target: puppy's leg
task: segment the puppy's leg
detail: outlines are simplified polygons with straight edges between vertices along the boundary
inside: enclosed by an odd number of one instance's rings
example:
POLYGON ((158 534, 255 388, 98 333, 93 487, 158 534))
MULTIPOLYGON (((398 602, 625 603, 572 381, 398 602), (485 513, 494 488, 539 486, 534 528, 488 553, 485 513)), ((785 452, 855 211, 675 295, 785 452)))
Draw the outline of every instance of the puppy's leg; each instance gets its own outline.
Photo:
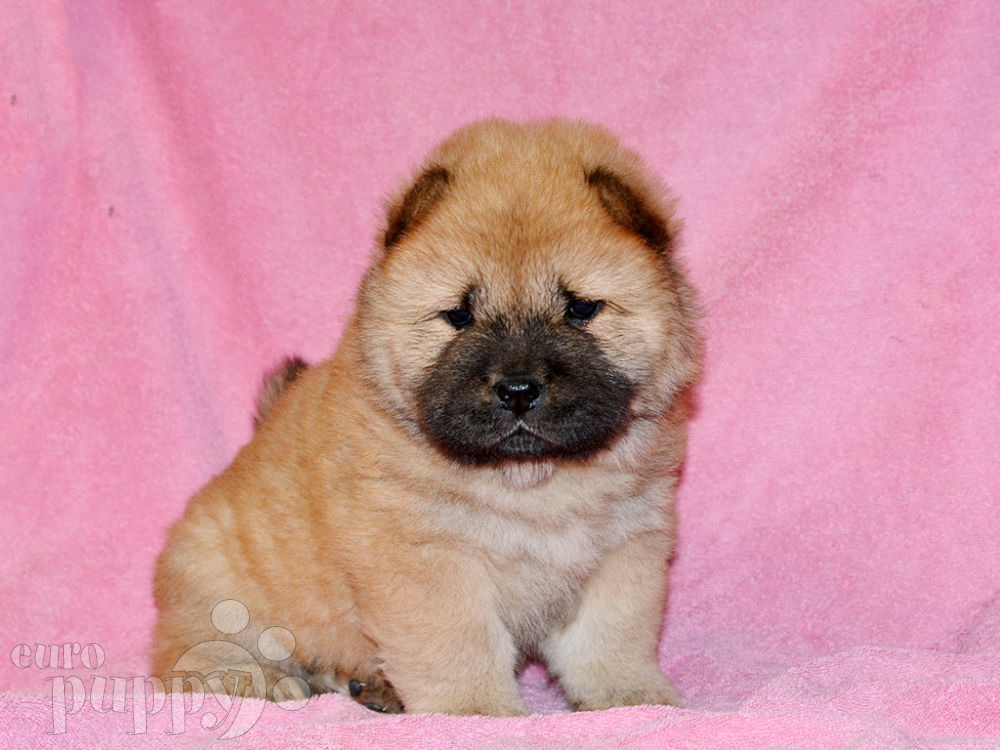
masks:
POLYGON ((666 559, 670 547, 662 534, 650 533, 623 545, 609 555, 587 583, 576 616, 565 628, 550 635, 543 644, 542 651, 549 667, 558 677, 569 699, 581 710, 594 710, 627 705, 652 704, 679 705, 679 694, 658 666, 656 653, 666 591, 666 559))
POLYGON ((509 634, 495 623, 465 621, 458 632, 454 626, 446 629, 450 636, 433 637, 423 631, 419 642, 411 642, 398 651, 390 645, 384 649, 392 680, 407 711, 417 713, 446 713, 460 715, 516 716, 526 715, 527 711, 514 676, 517 654, 509 634))
POLYGON ((294 688, 297 683, 283 679, 289 676, 287 672, 256 657, 240 645, 232 642, 216 640, 199 643, 189 649, 169 667, 158 670, 169 687, 187 690, 197 683, 207 690, 220 694, 237 695, 247 698, 271 698, 275 700, 301 699, 309 697, 294 688), (183 679, 167 679, 176 677, 183 679))
POLYGON ((467 715, 515 716, 528 713, 514 675, 518 654, 511 635, 501 621, 492 598, 493 587, 484 574, 477 575, 468 563, 449 559, 428 566, 428 570, 447 571, 446 577, 425 580, 426 572, 400 576, 407 584, 380 602, 373 602, 378 619, 373 623, 386 678, 390 680, 407 712, 438 712, 467 715))

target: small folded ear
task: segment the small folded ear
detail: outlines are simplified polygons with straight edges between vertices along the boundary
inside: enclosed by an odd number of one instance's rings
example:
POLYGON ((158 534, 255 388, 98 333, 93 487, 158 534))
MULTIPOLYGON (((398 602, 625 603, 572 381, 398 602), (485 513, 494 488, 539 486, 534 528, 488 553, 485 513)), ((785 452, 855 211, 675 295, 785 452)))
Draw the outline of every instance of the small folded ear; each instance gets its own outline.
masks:
POLYGON ((389 205, 386 226, 383 236, 383 246, 388 250, 399 242, 406 234, 424 220, 444 193, 451 178, 450 174, 445 168, 435 166, 425 170, 402 196, 389 205))
POLYGON ((667 220, 643 199, 638 191, 631 188, 617 175, 604 167, 598 167, 587 174, 587 183, 595 189, 601 202, 614 221, 636 235, 655 251, 662 255, 668 255, 672 249, 673 241, 667 220))

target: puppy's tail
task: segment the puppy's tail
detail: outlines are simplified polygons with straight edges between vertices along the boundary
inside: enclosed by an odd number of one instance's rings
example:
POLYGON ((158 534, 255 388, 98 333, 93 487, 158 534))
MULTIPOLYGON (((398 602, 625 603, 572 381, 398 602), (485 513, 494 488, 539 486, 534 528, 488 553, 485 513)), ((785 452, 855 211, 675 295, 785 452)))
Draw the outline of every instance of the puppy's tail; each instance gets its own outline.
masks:
POLYGON ((285 358, 282 362, 265 375, 257 398, 256 411, 253 421, 255 430, 260 428, 280 397, 288 388, 309 366, 304 360, 297 356, 291 356, 285 358))

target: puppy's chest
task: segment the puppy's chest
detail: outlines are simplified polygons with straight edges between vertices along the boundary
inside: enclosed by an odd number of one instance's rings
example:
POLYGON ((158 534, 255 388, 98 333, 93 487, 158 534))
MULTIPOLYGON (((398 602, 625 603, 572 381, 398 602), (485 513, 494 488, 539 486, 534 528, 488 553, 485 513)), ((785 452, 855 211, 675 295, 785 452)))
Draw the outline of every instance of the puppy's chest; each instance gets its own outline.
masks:
POLYGON ((589 575, 597 568, 608 553, 627 541, 630 536, 653 526, 658 514, 639 499, 610 508, 606 513, 566 518, 557 523, 532 523, 489 515, 473 533, 478 550, 498 594, 497 606, 501 616, 518 642, 527 648, 535 645, 542 634, 570 620, 578 605, 580 593, 589 575))

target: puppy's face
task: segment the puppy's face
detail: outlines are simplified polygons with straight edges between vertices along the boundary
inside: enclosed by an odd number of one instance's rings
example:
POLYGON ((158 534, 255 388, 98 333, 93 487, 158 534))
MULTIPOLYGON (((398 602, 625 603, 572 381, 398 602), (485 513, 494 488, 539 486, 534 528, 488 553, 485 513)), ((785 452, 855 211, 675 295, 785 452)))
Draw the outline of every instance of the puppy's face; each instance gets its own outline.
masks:
POLYGON ((455 457, 472 462, 545 457, 583 456, 605 445, 624 428, 635 386, 629 375, 607 358, 597 337, 586 329, 607 303, 569 290, 558 276, 552 276, 548 293, 537 301, 507 295, 515 304, 499 309, 486 303, 492 291, 488 286, 470 286, 459 306, 441 315, 457 332, 440 350, 416 389, 416 400, 423 430, 438 446, 455 457))
POLYGON ((665 210, 642 177, 637 162, 600 129, 559 122, 525 127, 489 121, 457 133, 434 154, 429 165, 390 208, 380 256, 365 280, 359 310, 370 379, 391 410, 442 451, 466 463, 484 463, 586 457, 614 443, 639 412, 656 410, 689 375, 686 303, 670 261, 671 237, 665 210))

